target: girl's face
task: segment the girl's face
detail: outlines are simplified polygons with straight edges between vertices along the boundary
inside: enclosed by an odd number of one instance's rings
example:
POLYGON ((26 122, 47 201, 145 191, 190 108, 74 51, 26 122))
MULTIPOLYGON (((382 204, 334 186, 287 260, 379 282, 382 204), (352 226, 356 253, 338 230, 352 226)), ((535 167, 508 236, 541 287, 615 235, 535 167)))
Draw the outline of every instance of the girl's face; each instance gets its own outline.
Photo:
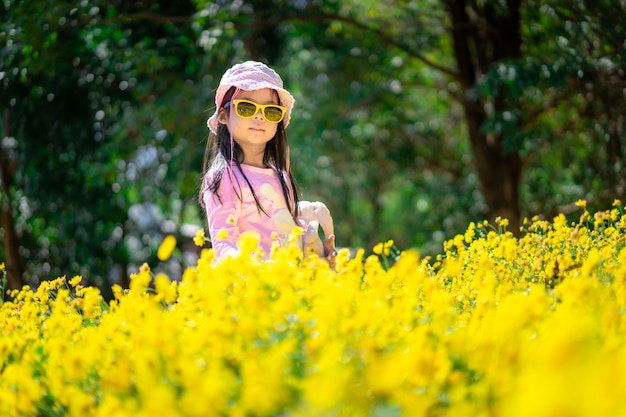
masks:
MULTIPOLYGON (((242 147, 245 156, 249 151, 258 152, 264 149, 266 144, 276 135, 278 124, 270 122, 265 119, 261 110, 257 111, 254 117, 250 118, 243 118, 238 116, 235 110, 230 108, 230 116, 223 108, 218 119, 219 123, 227 124, 233 135, 234 140, 242 147)), ((268 88, 251 91, 241 90, 234 99, 248 100, 260 104, 278 104, 276 93, 268 88)))

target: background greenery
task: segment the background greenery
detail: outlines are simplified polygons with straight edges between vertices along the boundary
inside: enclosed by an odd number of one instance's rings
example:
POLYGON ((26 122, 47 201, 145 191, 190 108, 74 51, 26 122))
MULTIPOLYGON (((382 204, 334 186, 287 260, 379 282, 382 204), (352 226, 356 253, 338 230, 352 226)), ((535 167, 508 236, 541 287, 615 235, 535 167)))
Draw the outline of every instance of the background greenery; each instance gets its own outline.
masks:
POLYGON ((590 209, 609 207, 614 198, 625 200, 626 30, 626 0, 449 0, 395 1, 345 0, 236 1, 6 0, 0 3, 0 110, 2 114, 0 168, 3 248, 0 257, 6 260, 10 287, 64 275, 82 274, 91 284, 107 287, 114 283, 127 284, 128 276, 144 261, 155 262, 156 249, 164 234, 176 234, 183 246, 191 244, 188 236, 205 223, 196 198, 207 133, 206 120, 213 110, 213 93, 225 69, 245 59, 262 60, 277 70, 298 101, 288 133, 294 170, 305 199, 326 201, 334 215, 339 245, 371 248, 376 242, 394 239, 399 248, 417 247, 424 255, 442 252, 442 241, 464 230, 470 221, 508 217, 515 232, 522 218, 569 213, 576 199, 587 199, 590 209))

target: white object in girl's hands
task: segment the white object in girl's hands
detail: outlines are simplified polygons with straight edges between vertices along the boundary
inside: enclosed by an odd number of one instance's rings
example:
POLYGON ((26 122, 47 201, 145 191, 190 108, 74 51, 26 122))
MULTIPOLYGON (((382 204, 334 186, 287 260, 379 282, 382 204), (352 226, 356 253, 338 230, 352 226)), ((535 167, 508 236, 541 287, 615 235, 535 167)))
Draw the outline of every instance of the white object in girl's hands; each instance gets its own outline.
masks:
POLYGON ((318 227, 321 226, 324 234, 325 239, 334 234, 334 224, 329 210, 325 204, 321 202, 299 201, 298 206, 299 213, 298 222, 300 226, 304 229, 304 248, 305 254, 309 247, 320 257, 325 257, 325 253, 323 243, 318 233, 318 227))

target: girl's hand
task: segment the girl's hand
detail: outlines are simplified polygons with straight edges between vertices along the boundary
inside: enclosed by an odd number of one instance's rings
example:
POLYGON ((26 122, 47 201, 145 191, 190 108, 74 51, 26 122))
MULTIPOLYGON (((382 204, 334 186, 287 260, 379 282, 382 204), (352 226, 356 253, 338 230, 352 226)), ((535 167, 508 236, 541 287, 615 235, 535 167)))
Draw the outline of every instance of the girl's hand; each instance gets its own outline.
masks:
POLYGON ((323 244, 324 248, 325 257, 332 269, 334 269, 336 260, 337 252, 335 248, 335 235, 331 233, 326 239, 323 244))

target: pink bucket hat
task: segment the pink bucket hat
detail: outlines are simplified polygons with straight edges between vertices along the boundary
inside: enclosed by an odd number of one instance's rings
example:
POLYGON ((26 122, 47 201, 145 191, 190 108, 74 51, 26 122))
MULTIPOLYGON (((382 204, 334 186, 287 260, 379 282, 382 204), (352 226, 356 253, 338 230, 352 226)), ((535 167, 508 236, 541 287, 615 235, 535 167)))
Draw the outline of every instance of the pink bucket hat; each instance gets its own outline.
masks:
POLYGON ((207 125, 215 134, 217 131, 218 123, 217 116, 227 91, 232 87, 236 87, 242 90, 252 91, 267 88, 277 91, 282 106, 286 107, 287 111, 283 120, 284 127, 288 126, 292 109, 295 101, 294 97, 286 90, 283 87, 283 83, 281 77, 273 70, 261 62, 251 61, 246 61, 235 65, 225 72, 221 80, 215 96, 216 111, 207 121, 207 125))

